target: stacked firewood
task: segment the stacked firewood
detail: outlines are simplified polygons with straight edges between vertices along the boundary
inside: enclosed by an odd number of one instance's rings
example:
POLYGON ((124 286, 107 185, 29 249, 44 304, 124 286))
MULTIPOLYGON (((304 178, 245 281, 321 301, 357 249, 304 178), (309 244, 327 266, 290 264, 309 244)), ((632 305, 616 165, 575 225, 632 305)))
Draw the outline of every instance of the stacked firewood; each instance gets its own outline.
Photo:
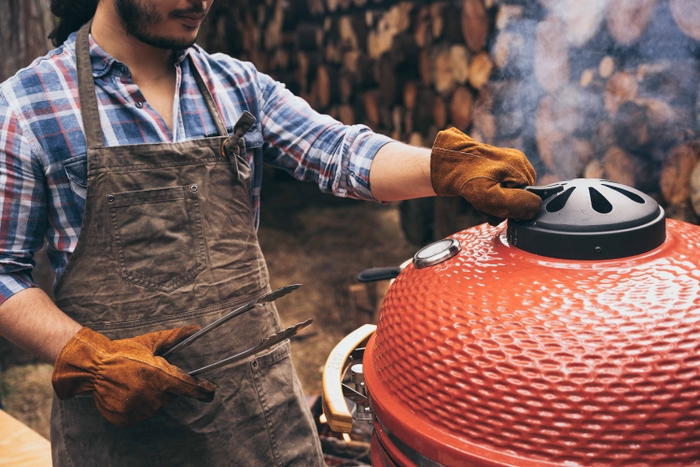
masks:
POLYGON ((436 2, 373 0, 259 0, 246 4, 225 0, 215 4, 204 45, 254 62, 259 69, 280 80, 315 108, 349 124, 361 123, 410 144, 429 146, 439 130, 453 126, 486 143, 522 149, 537 167, 540 184, 578 177, 602 177, 640 188, 656 197, 672 216, 697 223, 700 210, 700 116, 700 2, 694 0, 450 0, 436 2))

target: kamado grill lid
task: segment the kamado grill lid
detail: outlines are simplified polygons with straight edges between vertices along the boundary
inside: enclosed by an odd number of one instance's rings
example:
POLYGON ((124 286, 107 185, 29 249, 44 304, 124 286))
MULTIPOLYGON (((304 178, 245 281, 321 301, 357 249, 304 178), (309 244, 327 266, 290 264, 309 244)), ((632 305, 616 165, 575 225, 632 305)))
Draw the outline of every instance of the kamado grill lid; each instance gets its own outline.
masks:
POLYGON ((666 238, 665 213, 655 200, 639 190, 607 180, 593 179, 576 179, 540 187, 528 187, 527 189, 540 196, 543 200, 541 211, 533 221, 508 220, 507 238, 510 244, 531 253, 560 259, 597 260, 622 258, 643 253, 660 246, 666 238))
POLYGON ((643 466, 686 467, 700 462, 700 271, 700 226, 664 218, 664 211, 654 200, 635 189, 605 180, 575 180, 529 189, 543 197, 541 213, 531 222, 508 221, 508 227, 483 224, 461 231, 420 250, 395 279, 383 301, 375 333, 367 343, 363 360, 366 386, 375 421, 375 437, 389 455, 412 460, 398 465, 424 465, 492 467, 643 466))

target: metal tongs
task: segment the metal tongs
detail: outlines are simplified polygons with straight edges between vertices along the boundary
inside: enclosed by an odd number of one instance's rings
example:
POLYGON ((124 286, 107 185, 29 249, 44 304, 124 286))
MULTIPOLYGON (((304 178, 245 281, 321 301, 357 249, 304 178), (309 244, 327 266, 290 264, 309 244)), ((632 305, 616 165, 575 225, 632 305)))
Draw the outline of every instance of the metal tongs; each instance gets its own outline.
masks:
POLYGON ((215 369, 220 367, 246 358, 251 355, 255 354, 291 337, 301 330, 309 326, 313 322, 312 318, 294 325, 261 340, 259 344, 246 350, 232 356, 223 359, 211 364, 189 372, 188 375, 195 376, 215 369))
MULTIPOLYGON (((160 356, 165 358, 190 345, 197 340, 228 321, 266 303, 271 302, 299 288, 302 284, 291 284, 265 294, 250 302, 235 309, 188 337, 171 348, 160 356)), ((193 376, 199 374, 209 371, 245 358, 258 352, 268 348, 294 335, 299 331, 309 326, 313 321, 313 319, 309 319, 264 338, 259 344, 240 353, 226 358, 206 366, 189 372, 188 374, 193 376)))

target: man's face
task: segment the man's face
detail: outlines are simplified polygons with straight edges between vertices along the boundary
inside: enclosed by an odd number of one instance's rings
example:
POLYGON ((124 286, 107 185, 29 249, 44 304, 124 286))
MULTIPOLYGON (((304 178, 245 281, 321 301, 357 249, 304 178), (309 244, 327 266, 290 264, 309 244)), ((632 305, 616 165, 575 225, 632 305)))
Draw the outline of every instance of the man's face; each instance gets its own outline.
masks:
POLYGON ((185 49, 194 43, 201 24, 211 6, 212 1, 195 0, 115 0, 116 9, 128 34, 151 46, 166 49, 185 49))

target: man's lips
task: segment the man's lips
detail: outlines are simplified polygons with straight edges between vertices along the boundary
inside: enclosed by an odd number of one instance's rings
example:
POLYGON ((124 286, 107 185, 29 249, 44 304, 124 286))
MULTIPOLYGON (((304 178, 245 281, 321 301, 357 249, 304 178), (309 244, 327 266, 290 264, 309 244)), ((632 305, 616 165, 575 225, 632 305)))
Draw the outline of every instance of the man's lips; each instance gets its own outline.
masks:
POLYGON ((187 27, 194 28, 199 27, 206 15, 205 13, 192 13, 188 14, 176 14, 172 16, 184 23, 187 27))

